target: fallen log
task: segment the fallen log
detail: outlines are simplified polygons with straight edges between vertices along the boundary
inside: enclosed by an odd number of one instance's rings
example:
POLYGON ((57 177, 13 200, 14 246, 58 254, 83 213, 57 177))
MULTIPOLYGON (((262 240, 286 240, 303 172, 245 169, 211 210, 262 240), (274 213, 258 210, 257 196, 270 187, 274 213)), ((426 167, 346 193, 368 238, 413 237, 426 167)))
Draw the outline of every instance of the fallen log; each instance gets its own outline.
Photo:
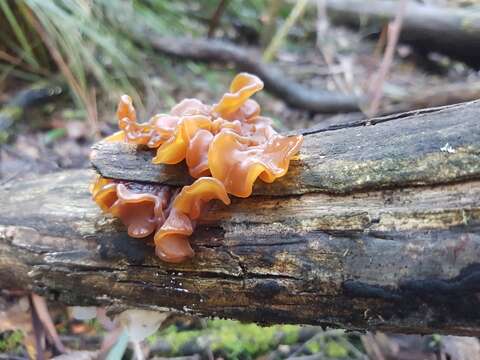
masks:
MULTIPOLYGON (((166 264, 158 260, 148 242, 129 238, 119 222, 103 215, 89 197, 88 184, 93 172, 87 170, 67 171, 11 183, 0 188, 0 283, 2 288, 31 289, 54 300, 77 305, 99 304, 118 309, 130 306, 162 310, 178 310, 204 316, 217 316, 262 323, 295 323, 333 326, 356 330, 373 329, 396 332, 480 335, 480 121, 480 101, 466 104, 426 110, 347 124, 342 128, 305 131, 305 144, 300 159, 290 164, 293 176, 280 179, 270 187, 258 186, 255 195, 247 199, 235 199, 229 208, 217 204, 200 223, 191 240, 197 254, 192 261, 181 264, 166 264)), ((92 161, 100 172, 112 175, 113 164, 121 160, 127 164, 113 177, 180 184, 188 180, 184 174, 170 171, 174 168, 157 166, 154 172, 147 164, 152 154, 118 146, 119 153, 112 155, 110 146, 99 144, 92 161)))
MULTIPOLYGON (((400 42, 408 43, 426 52, 437 52, 442 53, 476 67, 480 67, 480 23, 478 19, 478 10, 450 8, 419 4, 409 0, 400 36, 400 42)), ((382 26, 393 20, 398 10, 398 1, 369 0, 365 3, 354 0, 328 0, 326 4, 328 13, 333 23, 357 27, 361 25, 382 26)))

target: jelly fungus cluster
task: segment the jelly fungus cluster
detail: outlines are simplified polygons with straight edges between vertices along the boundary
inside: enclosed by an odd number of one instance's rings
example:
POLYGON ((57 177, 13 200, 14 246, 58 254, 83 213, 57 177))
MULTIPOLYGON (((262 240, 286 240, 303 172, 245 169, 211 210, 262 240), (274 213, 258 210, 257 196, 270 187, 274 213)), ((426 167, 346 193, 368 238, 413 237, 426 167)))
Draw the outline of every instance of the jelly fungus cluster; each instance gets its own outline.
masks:
POLYGON ((271 119, 260 116, 260 105, 249 97, 263 88, 263 82, 256 76, 241 72, 232 81, 229 91, 214 105, 206 105, 196 99, 186 99, 174 106, 168 114, 156 114, 146 123, 139 123, 130 96, 123 95, 118 105, 117 114, 120 131, 104 139, 110 142, 121 141, 156 150, 156 155, 152 161, 156 164, 177 164, 185 159, 190 175, 197 180, 180 190, 165 186, 109 179, 98 176, 91 188, 93 198, 104 211, 120 218, 127 228, 130 237, 143 238, 153 234, 156 253, 163 261, 175 263, 182 262, 194 255, 188 239, 207 202, 216 199, 227 205, 231 203, 228 194, 243 198, 251 195, 254 183, 258 177, 265 182, 269 183, 286 174, 290 161, 298 152, 303 140, 302 136, 282 136, 273 129, 271 119))

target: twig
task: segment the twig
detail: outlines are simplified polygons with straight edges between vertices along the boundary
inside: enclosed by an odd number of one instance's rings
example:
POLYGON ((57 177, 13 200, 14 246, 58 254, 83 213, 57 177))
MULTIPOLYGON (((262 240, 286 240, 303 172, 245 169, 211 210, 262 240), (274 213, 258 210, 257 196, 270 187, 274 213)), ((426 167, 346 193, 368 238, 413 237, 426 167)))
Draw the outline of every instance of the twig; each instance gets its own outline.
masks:
POLYGON ((370 117, 375 116, 378 112, 383 93, 383 85, 391 66, 401 30, 407 5, 407 0, 401 0, 399 4, 398 11, 393 22, 388 24, 387 37, 387 44, 385 52, 377 74, 376 74, 371 82, 371 86, 368 92, 370 95, 371 100, 370 105, 367 111, 367 115, 370 117))
MULTIPOLYGON (((322 55, 323 59, 325 63, 329 69, 333 69, 335 67, 334 60, 334 55, 335 51, 333 46, 327 46, 323 43, 326 37, 326 32, 329 26, 329 23, 326 10, 326 4, 325 0, 317 0, 317 11, 316 34, 317 36, 316 41, 316 45, 322 55)), ((330 71, 333 80, 337 88, 346 94, 351 92, 345 80, 341 76, 336 76, 335 72, 332 70, 330 71)), ((340 66, 344 69, 341 73, 345 74, 345 70, 344 66, 340 66)))
POLYGON ((367 333, 366 335, 361 336, 361 341, 366 351, 370 358, 377 360, 386 360, 382 352, 382 351, 377 343, 371 333, 367 333))
POLYGON ((220 19, 225 10, 228 3, 228 0, 220 0, 210 21, 209 25, 208 34, 208 38, 214 37, 213 36, 215 32, 215 31, 218 26, 220 19))
POLYGON ((270 43, 267 47, 263 55, 263 61, 267 62, 271 61, 274 56, 277 52, 287 34, 292 26, 294 26, 299 17, 303 14, 309 1, 307 0, 298 0, 287 18, 284 23, 274 36, 270 43))
POLYGON ((44 348, 43 349, 44 337, 44 329, 42 325, 41 321, 36 311, 34 303, 33 302, 32 295, 29 296, 29 301, 31 312, 33 332, 34 333, 35 347, 36 359, 41 360, 45 359, 44 348))
POLYGON ((44 298, 32 293, 31 298, 32 303, 33 307, 32 308, 36 313, 46 333, 49 337, 59 352, 63 353, 67 352, 61 341, 57 332, 54 324, 48 310, 46 302, 44 298))

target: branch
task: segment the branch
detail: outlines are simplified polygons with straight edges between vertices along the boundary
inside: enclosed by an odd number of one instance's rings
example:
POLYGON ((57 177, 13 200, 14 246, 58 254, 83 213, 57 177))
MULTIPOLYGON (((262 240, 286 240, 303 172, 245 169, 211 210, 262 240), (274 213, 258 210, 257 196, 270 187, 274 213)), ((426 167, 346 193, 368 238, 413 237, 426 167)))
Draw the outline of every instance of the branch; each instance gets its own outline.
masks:
POLYGON ((212 38, 214 35, 220 21, 220 19, 226 8, 228 4, 228 0, 219 0, 218 4, 209 23, 208 34, 208 38, 212 38))
POLYGON ((372 79, 371 85, 369 91, 371 99, 367 113, 370 117, 378 114, 378 112, 383 94, 383 88, 385 80, 392 64, 395 52, 402 26, 404 16, 406 11, 407 1, 405 0, 400 0, 398 7, 398 11, 393 21, 387 25, 387 45, 378 71, 372 79))
POLYGON ((233 63, 237 69, 255 74, 263 80, 266 90, 284 101, 291 106, 315 112, 326 113, 355 111, 359 110, 357 97, 330 92, 323 90, 307 88, 285 77, 283 73, 273 65, 263 63, 259 55, 250 49, 244 48, 227 42, 210 39, 193 39, 177 37, 173 38, 156 36, 151 34, 142 34, 151 44, 155 50, 170 56, 199 61, 223 63, 233 63))
MULTIPOLYGON (((341 129, 307 133, 301 159, 291 169, 295 176, 271 185, 273 196, 262 196, 268 187, 258 187, 256 197, 234 200, 229 208, 217 204, 200 223, 192 239, 196 254, 192 261, 181 264, 166 264, 158 260, 148 242, 129 238, 119 222, 104 216, 90 198, 88 185, 93 173, 87 170, 67 171, 16 182, 0 188, 0 286, 4 289, 30 289, 61 302, 78 305, 106 305, 118 310, 131 306, 162 310, 173 309, 204 316, 217 316, 264 323, 293 323, 326 325, 354 329, 376 329, 395 332, 442 333, 480 336, 480 231, 480 102, 376 119, 367 127, 364 122, 353 123, 341 129)), ((146 176, 151 170, 135 170, 146 165, 131 147, 129 152, 119 152, 113 161, 124 161, 134 167, 122 167, 121 176, 146 176)), ((168 177, 166 169, 157 166, 155 181, 184 182, 185 177, 168 177)), ((94 160, 100 169, 99 160, 106 148, 99 146, 94 160)))

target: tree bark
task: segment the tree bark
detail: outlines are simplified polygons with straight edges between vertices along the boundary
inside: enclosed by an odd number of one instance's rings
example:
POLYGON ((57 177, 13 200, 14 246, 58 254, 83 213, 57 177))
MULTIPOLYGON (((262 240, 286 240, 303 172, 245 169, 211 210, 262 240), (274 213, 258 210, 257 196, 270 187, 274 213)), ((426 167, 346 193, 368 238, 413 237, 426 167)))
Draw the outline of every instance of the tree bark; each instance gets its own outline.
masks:
MULTIPOLYGON (((196 255, 192 261, 182 264, 165 264, 158 260, 148 242, 129 238, 119 222, 103 215, 90 198, 87 186, 94 172, 87 170, 67 171, 7 184, 0 189, 0 283, 2 288, 31 289, 63 303, 80 305, 99 304, 119 309, 129 306, 163 310, 172 309, 205 316, 217 316, 264 323, 295 323, 412 333, 442 333, 480 336, 480 101, 467 104, 421 111, 348 124, 342 128, 305 131, 305 145, 299 160, 293 161, 289 175, 268 186, 259 184, 253 196, 247 199, 234 199, 230 207, 216 204, 202 220, 191 239, 196 255)), ((160 182, 180 185, 189 179, 175 168, 148 165, 152 154, 127 147, 99 144, 93 156, 93 163, 101 173, 118 178, 160 182)))
MULTIPOLYGON (((475 67, 480 67, 480 22, 478 16, 478 10, 438 7, 420 4, 410 1, 407 6, 407 10, 401 32, 400 41, 407 43, 427 52, 439 52, 463 61, 475 67)), ((328 12, 334 24, 343 24, 351 26, 368 25, 385 25, 394 18, 398 10, 398 1, 370 0, 364 2, 353 0, 328 0, 327 5, 328 12)))

